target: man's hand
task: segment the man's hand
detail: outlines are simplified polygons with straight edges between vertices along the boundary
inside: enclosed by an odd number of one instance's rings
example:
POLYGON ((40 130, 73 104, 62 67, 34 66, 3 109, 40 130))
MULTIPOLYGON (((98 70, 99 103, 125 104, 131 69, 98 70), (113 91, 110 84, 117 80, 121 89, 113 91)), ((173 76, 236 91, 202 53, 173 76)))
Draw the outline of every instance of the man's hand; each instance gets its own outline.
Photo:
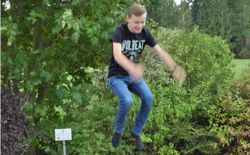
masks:
POLYGON ((178 65, 177 65, 174 70, 172 74, 172 75, 174 78, 174 79, 178 80, 179 85, 182 86, 185 80, 187 75, 186 74, 185 70, 181 67, 178 65))
POLYGON ((141 64, 134 64, 134 67, 130 69, 129 74, 133 79, 135 83, 136 82, 137 82, 143 78, 144 68, 145 67, 141 64))

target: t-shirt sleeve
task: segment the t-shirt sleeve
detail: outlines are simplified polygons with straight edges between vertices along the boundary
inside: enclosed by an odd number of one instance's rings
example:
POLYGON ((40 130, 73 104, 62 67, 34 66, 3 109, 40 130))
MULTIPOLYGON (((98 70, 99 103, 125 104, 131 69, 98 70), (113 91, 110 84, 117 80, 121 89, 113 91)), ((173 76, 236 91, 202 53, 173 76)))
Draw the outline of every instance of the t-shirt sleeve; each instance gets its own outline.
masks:
POLYGON ((151 34, 147 29, 145 29, 146 39, 146 44, 150 46, 150 47, 154 47, 157 43, 153 36, 151 34))
POLYGON ((111 42, 116 42, 121 43, 122 41, 122 35, 123 33, 121 28, 117 28, 113 33, 111 40, 111 42))

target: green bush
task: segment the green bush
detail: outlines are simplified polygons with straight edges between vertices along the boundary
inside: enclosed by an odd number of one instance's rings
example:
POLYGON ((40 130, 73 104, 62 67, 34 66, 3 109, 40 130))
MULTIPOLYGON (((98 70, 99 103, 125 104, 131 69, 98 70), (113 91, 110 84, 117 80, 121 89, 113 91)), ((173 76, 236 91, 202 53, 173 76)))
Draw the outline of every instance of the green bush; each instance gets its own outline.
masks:
POLYGON ((219 139, 215 131, 209 130, 214 122, 211 121, 219 104, 219 97, 225 93, 224 88, 229 83, 233 76, 231 62, 233 58, 228 46, 220 37, 212 37, 201 33, 195 28, 193 32, 187 33, 177 30, 169 30, 164 28, 160 28, 153 33, 162 47, 168 51, 180 65, 184 67, 188 76, 183 88, 179 88, 176 82, 171 79, 171 73, 167 71, 166 67, 159 62, 159 59, 154 59, 153 50, 147 49, 143 60, 146 64, 146 69, 145 76, 151 84, 150 86, 155 96, 155 101, 151 116, 147 125, 144 137, 152 145, 153 149, 160 154, 167 154, 170 152, 175 152, 175 154, 193 154, 197 153, 208 154, 218 154, 221 150, 218 144, 219 139))

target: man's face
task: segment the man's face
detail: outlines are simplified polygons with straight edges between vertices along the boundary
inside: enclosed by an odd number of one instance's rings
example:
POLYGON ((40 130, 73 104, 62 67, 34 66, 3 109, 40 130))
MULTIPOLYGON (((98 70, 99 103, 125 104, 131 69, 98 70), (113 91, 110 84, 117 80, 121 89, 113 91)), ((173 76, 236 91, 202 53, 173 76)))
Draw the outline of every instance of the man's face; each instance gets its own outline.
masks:
POLYGON ((142 14, 141 16, 137 16, 133 15, 129 18, 130 17, 127 17, 127 21, 130 32, 135 33, 140 33, 144 27, 146 22, 147 13, 142 14))

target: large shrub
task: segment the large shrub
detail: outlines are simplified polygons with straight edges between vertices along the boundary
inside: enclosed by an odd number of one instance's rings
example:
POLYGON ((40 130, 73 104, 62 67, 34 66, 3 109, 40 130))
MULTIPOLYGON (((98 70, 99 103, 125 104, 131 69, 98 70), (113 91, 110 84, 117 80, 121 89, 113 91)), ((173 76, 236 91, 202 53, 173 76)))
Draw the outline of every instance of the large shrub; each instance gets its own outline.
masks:
POLYGON ((155 151, 161 154, 192 154, 196 153, 211 154, 215 154, 220 153, 221 149, 218 144, 219 139, 215 131, 209 130, 214 122, 211 121, 219 104, 219 97, 225 93, 224 88, 232 78, 231 63, 233 57, 226 42, 219 37, 212 37, 201 33, 196 29, 189 33, 176 30, 170 30, 163 28, 158 28, 158 30, 153 32, 160 45, 170 53, 178 63, 185 68, 188 76, 183 88, 179 88, 177 84, 171 78, 170 74, 161 63, 159 59, 153 59, 154 55, 152 50, 147 50, 143 61, 147 63, 145 76, 151 84, 151 87, 155 96, 155 101, 151 116, 145 132, 144 139, 150 143, 155 151))

